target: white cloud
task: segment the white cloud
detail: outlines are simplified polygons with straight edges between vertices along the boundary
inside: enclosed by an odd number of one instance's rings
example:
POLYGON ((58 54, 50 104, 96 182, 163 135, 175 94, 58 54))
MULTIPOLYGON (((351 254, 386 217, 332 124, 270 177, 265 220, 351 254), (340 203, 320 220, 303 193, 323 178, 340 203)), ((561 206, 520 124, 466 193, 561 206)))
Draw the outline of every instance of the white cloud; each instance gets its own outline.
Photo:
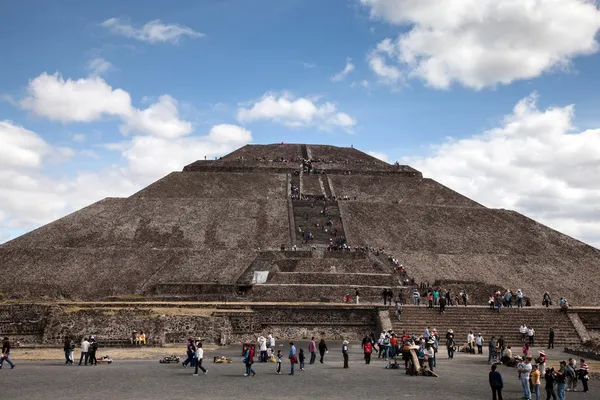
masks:
POLYGON ((183 136, 192 132, 193 128, 190 122, 179 119, 178 102, 172 97, 168 95, 163 95, 159 97, 158 101, 147 108, 143 110, 134 110, 121 128, 121 132, 128 134, 132 132, 147 133, 153 136, 171 138, 183 136))
POLYGON ((323 130, 329 130, 336 127, 345 129, 350 132, 356 121, 346 113, 337 111, 337 106, 329 102, 318 104, 316 99, 304 98, 295 98, 291 93, 284 93, 279 95, 271 93, 267 93, 260 99, 252 103, 250 108, 238 108, 237 119, 242 123, 248 123, 263 120, 270 120, 293 128, 315 126, 323 130))
POLYGON ((389 156, 386 154, 381 152, 369 151, 366 153, 378 159, 387 163, 389 162, 389 156))
POLYGON ((71 137, 73 141, 78 143, 82 143, 86 140, 86 136, 83 134, 72 134, 71 137))
POLYGON ((54 120, 64 122, 86 122, 96 120, 104 116, 128 117, 132 112, 131 99, 128 93, 121 89, 114 89, 110 86, 100 77, 91 77, 75 80, 65 79, 58 73, 51 75, 44 73, 29 82, 27 89, 27 95, 20 103, 21 107, 30 110, 36 114, 54 120))
POLYGON ((573 128, 574 106, 554 107, 539 111, 536 104, 536 96, 532 95, 518 102, 511 113, 506 116, 502 125, 473 137, 449 141, 434 148, 430 157, 403 160, 429 176, 485 205, 498 208, 514 209, 552 227, 596 246, 600 246, 600 226, 596 223, 600 218, 600 182, 597 178, 600 173, 600 129, 577 131, 573 128))
POLYGON ((352 65, 352 60, 349 56, 346 60, 346 64, 343 70, 332 76, 331 81, 336 82, 344 80, 354 69, 355 67, 353 63, 352 65))
POLYGON ((387 84, 397 84, 403 76, 425 80, 427 84, 437 88, 448 88, 454 81, 472 89, 480 89, 500 84, 508 84, 516 80, 535 78, 546 72, 568 68, 573 57, 595 53, 599 47, 595 37, 600 27, 600 12, 592 0, 546 0, 536 1, 514 0, 446 0, 442 2, 434 0, 361 0, 362 4, 369 7, 371 16, 408 29, 403 28, 396 40, 385 39, 367 56, 371 69, 387 84))
POLYGON ((106 72, 112 68, 112 64, 108 61, 102 58, 98 57, 93 59, 88 62, 88 66, 87 67, 89 71, 90 71, 92 75, 101 75, 106 72))
POLYGON ((50 152, 51 148, 46 141, 33 132, 13 123, 12 121, 5 120, 0 122, 0 169, 15 167, 28 168, 38 168, 42 163, 42 158, 50 152))
POLYGON ((108 29, 113 33, 151 43, 167 42, 172 43, 177 43, 182 37, 199 38, 207 35, 196 31, 188 27, 175 24, 164 24, 159 20, 153 20, 147 23, 142 28, 137 28, 129 24, 123 22, 117 18, 110 18, 102 23, 102 26, 108 29))

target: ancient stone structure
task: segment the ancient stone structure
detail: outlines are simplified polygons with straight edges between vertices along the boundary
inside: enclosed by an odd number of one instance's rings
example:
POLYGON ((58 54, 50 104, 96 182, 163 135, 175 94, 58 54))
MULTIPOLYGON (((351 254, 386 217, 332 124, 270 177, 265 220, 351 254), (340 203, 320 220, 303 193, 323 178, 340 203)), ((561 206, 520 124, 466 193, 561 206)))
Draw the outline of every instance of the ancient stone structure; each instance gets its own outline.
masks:
MULTIPOLYGON (((326 322, 294 333, 302 335, 335 326, 339 335, 356 335, 368 325, 374 330, 380 318, 377 309, 356 314, 326 304, 339 303, 358 290, 363 301, 379 300, 384 289, 391 288, 396 295, 403 290, 408 300, 410 283, 437 282, 455 291, 463 289, 472 293, 471 302, 483 304, 490 289, 521 288, 536 306, 540 304, 543 291, 549 291, 555 299, 564 294, 572 304, 599 305, 600 299, 594 294, 599 277, 600 251, 512 211, 487 208, 430 179, 409 166, 388 164, 353 148, 314 145, 247 145, 218 160, 200 160, 172 173, 127 198, 107 198, 0 246, 0 291, 4 298, 31 302, 63 300, 69 302, 104 301, 208 301, 321 303, 323 308, 316 313, 326 322), (255 272, 268 272, 265 282, 254 283, 255 272), (391 263, 392 256, 406 267, 403 274, 391 263), (344 318, 349 320, 343 325, 334 325, 344 318), (339 251, 346 244, 352 251, 339 251)), ((121 337, 130 326, 126 321, 152 320, 154 325, 148 327, 160 341, 171 341, 187 332, 173 315, 167 325, 165 319, 122 308, 109 318, 106 310, 97 311, 92 307, 73 313, 55 305, 44 318, 25 318, 20 330, 12 312, 5 310, 6 320, 0 320, 0 333, 19 332, 25 337, 40 335, 48 342, 65 332, 56 332, 53 323, 76 330, 77 324, 66 324, 63 314, 77 321, 123 321, 123 332, 112 330, 112 337, 121 337)), ((272 321, 256 319, 258 314, 234 316, 229 310, 227 315, 194 316, 198 323, 185 326, 204 330, 209 337, 241 335, 242 329, 279 329, 272 321)), ((294 315, 312 316, 296 307, 293 314, 279 309, 281 321, 289 326, 301 326, 294 315)))

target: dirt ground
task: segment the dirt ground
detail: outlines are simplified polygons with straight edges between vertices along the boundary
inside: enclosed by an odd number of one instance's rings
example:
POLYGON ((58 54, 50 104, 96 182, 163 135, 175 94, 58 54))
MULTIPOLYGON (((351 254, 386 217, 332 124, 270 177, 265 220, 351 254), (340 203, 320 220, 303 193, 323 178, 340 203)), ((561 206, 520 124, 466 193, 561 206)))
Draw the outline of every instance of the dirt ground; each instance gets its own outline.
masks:
MULTIPOLYGON (((155 359, 157 360, 169 355, 176 354, 184 358, 185 352, 185 344, 176 346, 154 347, 122 348, 100 348, 97 353, 97 357, 107 355, 116 360, 148 360, 155 359)), ((17 348, 11 349, 11 354, 12 358, 22 360, 64 360, 64 351, 59 348, 17 348)), ((203 346, 205 350, 216 350, 218 346, 207 346, 203 346)), ((80 352, 76 349, 74 355, 77 360, 80 355, 80 352)))

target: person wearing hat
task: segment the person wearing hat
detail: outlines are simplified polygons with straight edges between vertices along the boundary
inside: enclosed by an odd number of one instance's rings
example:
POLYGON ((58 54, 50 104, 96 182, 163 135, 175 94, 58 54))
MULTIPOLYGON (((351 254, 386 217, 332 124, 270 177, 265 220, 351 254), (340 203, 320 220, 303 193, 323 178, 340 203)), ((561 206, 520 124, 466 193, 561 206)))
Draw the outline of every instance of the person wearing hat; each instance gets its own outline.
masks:
POLYGON ((342 350, 343 359, 344 361, 343 368, 349 368, 348 363, 348 353, 349 349, 348 346, 349 342, 346 340, 343 341, 342 350))
POLYGON ((11 361, 9 357, 11 348, 10 341, 8 337, 4 337, 3 342, 2 348, 2 352, 0 356, 0 370, 3 366, 3 364, 5 361, 11 366, 11 370, 15 368, 15 364, 11 361))
POLYGON ((533 359, 528 355, 523 363, 518 364, 517 369, 522 386, 524 396, 523 397, 524 400, 531 400, 531 393, 529 385, 529 380, 532 369, 531 360, 533 359))
POLYGON ((431 337, 426 343, 424 353, 425 358, 428 364, 429 370, 433 371, 434 367, 434 355, 435 357, 434 347, 435 341, 431 337))
POLYGON ((547 358, 545 353, 542 349, 541 351, 540 349, 538 359, 537 357, 536 361, 539 365, 539 371, 545 371, 546 361, 547 358))

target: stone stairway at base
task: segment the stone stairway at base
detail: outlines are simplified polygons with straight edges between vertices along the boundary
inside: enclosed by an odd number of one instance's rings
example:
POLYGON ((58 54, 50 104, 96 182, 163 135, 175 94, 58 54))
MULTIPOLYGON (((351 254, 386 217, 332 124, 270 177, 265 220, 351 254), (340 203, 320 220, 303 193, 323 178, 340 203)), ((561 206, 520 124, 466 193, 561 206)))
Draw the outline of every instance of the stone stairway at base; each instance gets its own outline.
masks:
POLYGON ((480 332, 486 341, 493 335, 498 338, 502 335, 507 345, 511 345, 515 354, 520 354, 522 346, 519 331, 521 323, 533 327, 536 333, 535 347, 547 347, 550 326, 555 330, 555 345, 561 347, 580 344, 580 339, 567 314, 556 308, 518 308, 503 309, 501 313, 495 312, 486 307, 469 307, 459 306, 447 307, 445 313, 440 314, 438 308, 429 309, 424 306, 404 306, 402 312, 401 321, 396 319, 394 310, 390 309, 390 316, 395 332, 413 332, 418 335, 422 335, 426 327, 435 328, 440 334, 443 339, 448 329, 453 329, 455 333, 455 341, 461 346, 465 343, 470 329, 475 335, 480 332))

